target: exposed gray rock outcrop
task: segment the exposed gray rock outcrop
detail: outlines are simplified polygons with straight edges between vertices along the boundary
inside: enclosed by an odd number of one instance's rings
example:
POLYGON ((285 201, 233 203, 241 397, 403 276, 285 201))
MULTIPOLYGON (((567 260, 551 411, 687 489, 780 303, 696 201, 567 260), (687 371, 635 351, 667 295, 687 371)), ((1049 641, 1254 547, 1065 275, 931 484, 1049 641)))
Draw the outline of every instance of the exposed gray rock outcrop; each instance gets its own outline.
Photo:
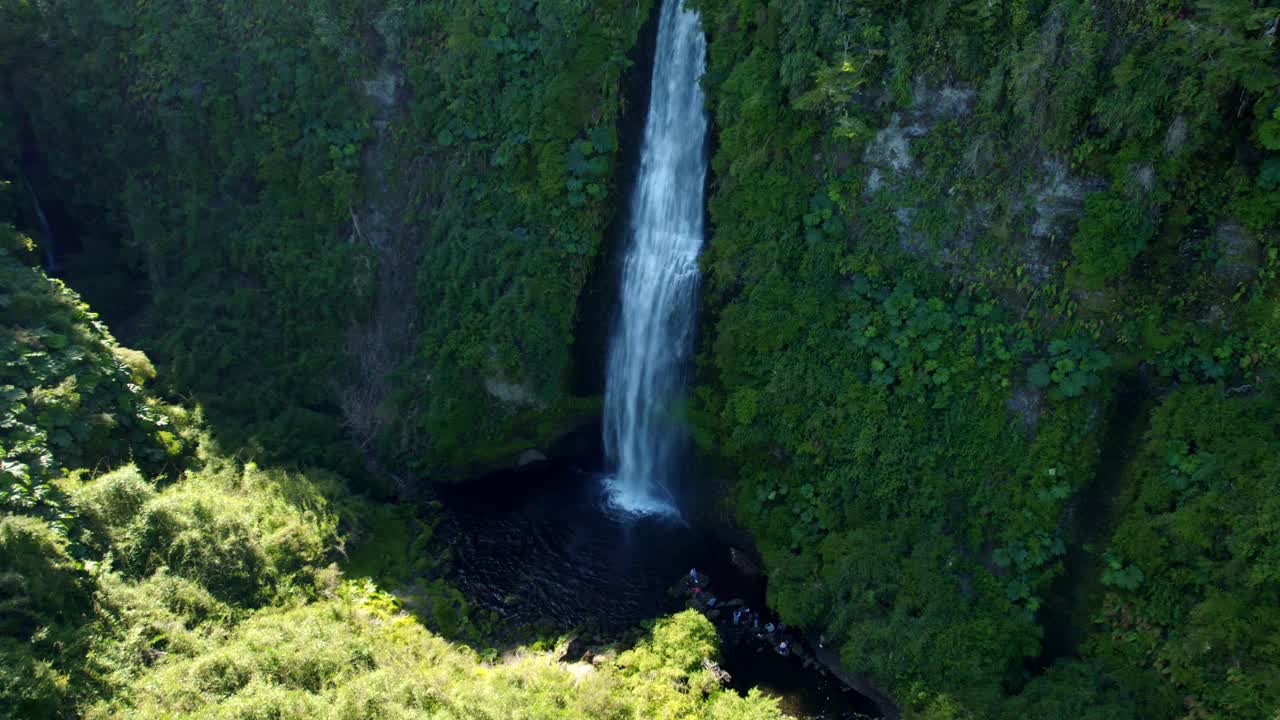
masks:
POLYGON ((512 382, 502 377, 491 377, 484 380, 485 390, 493 397, 507 404, 523 406, 540 406, 541 403, 535 390, 528 384, 512 382))
POLYGON ((974 97, 972 89, 957 85, 947 85, 931 89, 922 79, 915 82, 911 109, 891 114, 888 126, 879 130, 868 144, 863 159, 869 167, 867 190, 873 192, 908 175, 915 166, 911 151, 911 140, 923 137, 939 122, 965 115, 970 111, 974 97))
POLYGON ((538 462, 542 462, 547 460, 546 455, 537 449, 531 448, 521 453, 517 460, 517 466, 523 466, 538 462))
POLYGON ((1214 230, 1213 236, 1218 254, 1218 259, 1214 274, 1227 283, 1245 283, 1256 277, 1261 258, 1257 241, 1235 220, 1228 220, 1219 224, 1214 230))

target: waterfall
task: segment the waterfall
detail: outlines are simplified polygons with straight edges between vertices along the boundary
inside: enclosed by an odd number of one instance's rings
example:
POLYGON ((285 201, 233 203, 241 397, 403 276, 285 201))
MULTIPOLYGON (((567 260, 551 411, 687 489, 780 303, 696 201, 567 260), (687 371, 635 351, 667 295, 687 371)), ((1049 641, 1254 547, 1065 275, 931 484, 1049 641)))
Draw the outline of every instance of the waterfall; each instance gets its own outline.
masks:
POLYGON ((699 81, 705 66, 706 43, 697 13, 682 7, 682 0, 663 0, 639 173, 631 200, 630 225, 621 281, 621 305, 610 346, 605 393, 604 444, 614 473, 606 482, 612 506, 636 514, 677 514, 673 488, 686 438, 677 418, 693 336, 699 274, 697 260, 704 233, 704 191, 707 120, 699 81))
POLYGON ((56 250, 54 233, 41 204, 34 185, 27 179, 26 184, 33 203, 38 222, 43 235, 44 263, 44 270, 50 275, 56 275, 60 269, 57 264, 56 250))

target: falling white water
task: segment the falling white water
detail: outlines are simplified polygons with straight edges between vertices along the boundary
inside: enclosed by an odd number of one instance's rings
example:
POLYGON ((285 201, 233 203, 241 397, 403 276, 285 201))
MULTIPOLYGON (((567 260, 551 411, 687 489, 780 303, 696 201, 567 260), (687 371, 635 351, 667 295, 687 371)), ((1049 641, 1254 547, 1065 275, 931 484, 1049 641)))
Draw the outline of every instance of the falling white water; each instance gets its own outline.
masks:
POLYGON ((704 71, 706 43, 697 13, 682 7, 682 0, 663 0, 640 170, 631 201, 631 222, 621 284, 621 307, 610 349, 605 398, 604 442, 615 474, 606 481, 612 506, 636 514, 677 514, 672 485, 685 439, 677 418, 693 331, 699 277, 697 259, 703 239, 706 117, 699 79, 704 71))
POLYGON ((38 222, 41 228, 44 252, 44 270, 51 275, 57 274, 60 269, 57 264, 55 241, 55 236, 44 211, 34 187, 28 180, 26 183, 36 214, 38 222))

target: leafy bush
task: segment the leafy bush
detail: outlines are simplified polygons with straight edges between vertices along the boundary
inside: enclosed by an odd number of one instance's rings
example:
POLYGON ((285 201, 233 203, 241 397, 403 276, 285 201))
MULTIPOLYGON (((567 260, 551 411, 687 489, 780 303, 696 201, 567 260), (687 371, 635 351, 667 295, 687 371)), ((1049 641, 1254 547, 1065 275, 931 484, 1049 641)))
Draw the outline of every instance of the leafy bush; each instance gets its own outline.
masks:
POLYGON ((68 553, 67 542, 49 523, 37 518, 0 514, 0 718, 19 720, 59 717, 66 708, 75 687, 68 687, 77 662, 85 653, 87 639, 82 631, 93 617, 92 582, 68 553))
POLYGON ((561 718, 575 720, 604 717, 631 717, 781 720, 776 701, 754 692, 746 698, 721 690, 701 661, 715 655, 716 632, 702 615, 690 611, 659 623, 649 638, 617 659, 617 666, 584 667, 574 674, 546 653, 519 653, 495 665, 483 664, 472 652, 451 645, 396 610, 395 602, 367 585, 347 585, 340 598, 290 610, 263 610, 237 627, 230 636, 195 655, 173 658, 152 668, 129 696, 95 707, 89 718, 147 718, 179 713, 202 717, 331 718, 335 720, 376 720, 431 716, 483 718, 561 718))
POLYGON ((0 633, 11 638, 56 644, 63 641, 65 632, 86 622, 91 611, 91 586, 85 574, 68 554, 66 541, 47 523, 35 518, 13 515, 0 516, 0 633))
POLYGON ((66 470, 116 464, 132 456, 156 471, 166 466, 182 449, 175 437, 167 447, 159 436, 168 420, 142 395, 129 370, 116 356, 122 351, 106 329, 71 290, 4 252, 0 257, 0 356, 6 358, 0 369, 0 510, 37 514, 69 531, 66 501, 52 483, 66 470))
POLYGON ((1119 661, 1160 673, 1181 694, 1209 713, 1240 717, 1263 716, 1280 704, 1280 680, 1273 671, 1280 659, 1274 644, 1254 640, 1280 631, 1280 614, 1271 600, 1280 592, 1280 558, 1273 540, 1280 517, 1280 441, 1274 431, 1280 419, 1274 394, 1231 398, 1214 386, 1177 390, 1160 405, 1131 470, 1137 488, 1134 506, 1116 532, 1113 555, 1102 579, 1114 589, 1103 619, 1106 629, 1125 640, 1099 645, 1099 651, 1119 657, 1119 661))
POLYGON ((1086 282, 1097 285, 1126 274, 1134 258, 1145 249, 1155 232, 1155 228, 1141 208, 1122 197, 1094 192, 1086 198, 1085 211, 1072 242, 1072 252, 1079 271, 1086 282))
POLYGON ((33 720, 47 718, 57 718, 69 704, 68 679, 66 675, 59 672, 51 662, 37 658, 26 643, 7 637, 0 636, 0 718, 7 720, 33 720))
POLYGON ((224 603, 195 581, 180 577, 163 569, 144 580, 133 581, 117 573, 101 573, 97 574, 99 613, 94 629, 94 654, 90 669, 98 676, 103 693, 126 691, 145 669, 166 656, 190 656, 205 650, 212 640, 225 632, 226 626, 240 616, 243 610, 224 603))
POLYGON ((1069 339, 1052 341, 1048 347, 1050 358, 1036 363, 1028 369, 1028 381, 1035 387, 1050 388, 1050 395, 1056 398, 1077 398, 1102 381, 1099 374, 1110 368, 1111 360, 1105 353, 1093 347, 1086 337, 1074 337, 1069 339))
POLYGON ((146 500, 124 527, 112 529, 113 548, 124 570, 134 577, 145 578, 163 567, 197 582, 218 598, 239 605, 252 606, 262 603, 277 586, 285 587, 319 565, 335 541, 336 519, 326 510, 324 498, 314 493, 300 501, 285 494, 290 486, 297 488, 299 481, 284 473, 266 473, 251 465, 240 471, 234 467, 213 467, 146 500))
POLYGON ((117 346, 112 348, 114 356, 131 371, 135 383, 141 385, 156 378, 156 370, 150 360, 142 351, 117 346))
POLYGON ((157 491, 142 475, 136 466, 130 465, 99 476, 75 489, 71 494, 72 503, 81 521, 89 532, 88 543, 101 554, 106 552, 113 543, 123 540, 125 532, 147 503, 154 499, 157 491))

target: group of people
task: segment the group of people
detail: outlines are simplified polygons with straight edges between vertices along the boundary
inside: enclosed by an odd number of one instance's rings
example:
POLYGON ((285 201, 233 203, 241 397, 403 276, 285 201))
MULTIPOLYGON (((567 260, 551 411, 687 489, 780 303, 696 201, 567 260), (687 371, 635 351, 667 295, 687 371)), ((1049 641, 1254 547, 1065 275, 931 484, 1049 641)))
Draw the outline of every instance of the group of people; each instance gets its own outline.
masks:
MULTIPOLYGON (((760 615, 738 601, 731 601, 729 605, 734 606, 730 618, 735 633, 747 633, 759 640, 768 642, 779 655, 788 655, 791 650, 790 644, 785 635, 786 627, 784 623, 766 620, 762 625, 760 615)), ((695 604, 709 612, 717 609, 719 601, 712 593, 703 590, 703 585, 708 583, 706 576, 699 574, 696 568, 692 568, 689 573, 692 598, 695 604)))

